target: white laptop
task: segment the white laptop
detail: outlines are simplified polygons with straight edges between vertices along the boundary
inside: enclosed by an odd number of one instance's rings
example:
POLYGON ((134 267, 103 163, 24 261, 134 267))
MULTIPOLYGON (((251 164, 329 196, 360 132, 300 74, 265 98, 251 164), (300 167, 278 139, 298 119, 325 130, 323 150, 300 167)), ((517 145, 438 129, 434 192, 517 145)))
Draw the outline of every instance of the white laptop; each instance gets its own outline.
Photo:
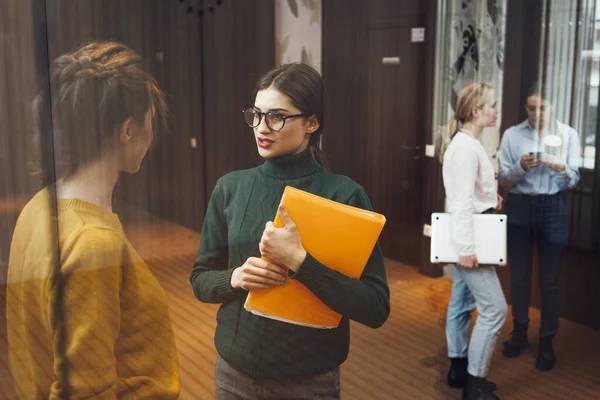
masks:
MULTIPOLYGON (((507 242, 506 238, 507 232, 507 216, 503 214, 474 214, 473 219, 474 223, 475 253, 478 259, 479 265, 496 265, 505 266, 507 259, 507 242)), ((447 213, 433 213, 431 223, 431 246, 430 257, 431 263, 457 263, 458 257, 452 238, 451 229, 451 216, 447 213)))

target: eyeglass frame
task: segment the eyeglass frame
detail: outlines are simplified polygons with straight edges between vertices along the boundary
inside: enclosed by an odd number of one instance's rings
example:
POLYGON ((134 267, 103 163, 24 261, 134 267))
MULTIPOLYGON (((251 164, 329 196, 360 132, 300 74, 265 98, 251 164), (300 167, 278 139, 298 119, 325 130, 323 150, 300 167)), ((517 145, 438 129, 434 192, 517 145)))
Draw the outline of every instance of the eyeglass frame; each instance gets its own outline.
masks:
POLYGON ((259 120, 257 124, 253 126, 248 123, 245 117, 244 119, 248 126, 252 128, 256 128, 260 125, 262 121, 264 115, 265 122, 268 128, 273 131, 277 132, 282 130, 285 126, 287 119, 302 117, 309 117, 309 115, 303 113, 291 115, 285 115, 278 112, 271 111, 265 112, 267 113, 258 111, 255 107, 252 107, 242 110, 242 112, 245 116, 246 111, 252 110, 259 116, 259 120), (278 129, 274 129, 270 126, 266 117, 270 113, 279 115, 282 117, 283 121, 282 127, 278 129))

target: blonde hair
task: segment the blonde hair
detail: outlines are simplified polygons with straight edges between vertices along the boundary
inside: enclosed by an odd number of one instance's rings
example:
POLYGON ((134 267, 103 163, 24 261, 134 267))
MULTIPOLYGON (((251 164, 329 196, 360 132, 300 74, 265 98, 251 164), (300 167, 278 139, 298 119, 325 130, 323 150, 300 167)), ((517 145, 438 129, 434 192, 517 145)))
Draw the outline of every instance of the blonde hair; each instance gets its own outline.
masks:
POLYGON ((442 133, 442 143, 439 156, 440 162, 443 163, 443 156, 453 138, 460 129, 461 125, 470 121, 473 119, 472 111, 475 107, 481 109, 489 99, 494 90, 493 87, 485 83, 471 83, 463 88, 459 93, 455 113, 449 120, 447 125, 442 133))

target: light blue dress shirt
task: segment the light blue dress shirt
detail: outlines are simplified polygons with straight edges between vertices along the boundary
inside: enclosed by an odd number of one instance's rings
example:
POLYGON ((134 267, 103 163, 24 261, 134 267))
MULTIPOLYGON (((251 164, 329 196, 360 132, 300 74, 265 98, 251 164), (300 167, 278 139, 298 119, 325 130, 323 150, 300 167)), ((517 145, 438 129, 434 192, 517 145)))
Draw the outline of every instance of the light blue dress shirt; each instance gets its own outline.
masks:
POLYGON ((580 142, 576 131, 567 125, 556 121, 557 127, 556 134, 562 137, 562 161, 566 169, 560 173, 543 164, 529 170, 523 170, 520 161, 523 155, 532 152, 542 151, 543 145, 539 138, 538 132, 530 125, 529 120, 525 121, 506 130, 502 138, 499 159, 500 163, 499 182, 509 193, 532 195, 551 195, 576 186, 579 180, 579 166, 581 154, 580 142))

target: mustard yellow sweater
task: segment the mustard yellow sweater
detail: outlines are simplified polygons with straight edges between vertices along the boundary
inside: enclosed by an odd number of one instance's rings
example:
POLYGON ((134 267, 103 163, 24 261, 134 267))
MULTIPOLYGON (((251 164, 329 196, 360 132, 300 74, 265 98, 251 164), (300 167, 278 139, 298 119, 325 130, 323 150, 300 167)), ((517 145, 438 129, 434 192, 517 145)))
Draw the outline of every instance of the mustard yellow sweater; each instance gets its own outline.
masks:
POLYGON ((179 369, 173 332, 169 316, 167 299, 159 283, 126 238, 117 216, 95 205, 75 199, 58 199, 58 223, 50 220, 50 194, 46 188, 38 193, 26 206, 19 217, 11 245, 8 276, 7 307, 7 322, 11 370, 18 395, 23 399, 60 399, 65 397, 66 388, 61 386, 61 361, 66 361, 68 388, 72 399, 173 399, 179 396, 179 369), (56 288, 53 267, 60 265, 63 289, 63 313, 55 313, 56 288), (56 348, 57 323, 66 323, 66 352, 59 355, 56 348))

